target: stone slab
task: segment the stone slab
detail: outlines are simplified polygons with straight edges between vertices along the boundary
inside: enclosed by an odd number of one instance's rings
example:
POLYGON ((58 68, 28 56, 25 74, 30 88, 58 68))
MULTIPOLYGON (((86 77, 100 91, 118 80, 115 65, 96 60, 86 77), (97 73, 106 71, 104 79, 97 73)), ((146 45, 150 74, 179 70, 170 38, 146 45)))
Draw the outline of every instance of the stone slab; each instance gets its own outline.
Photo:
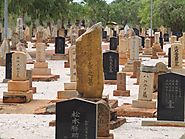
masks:
POLYGON ((114 139, 113 133, 112 135, 111 133, 109 137, 97 137, 97 139, 114 139))
POLYGON ((104 84, 112 85, 116 85, 117 84, 117 80, 104 80, 104 84))
POLYGON ((55 54, 51 55, 50 59, 53 60, 68 60, 68 54, 55 54))
POLYGON ((30 84, 29 80, 23 81, 14 81, 10 80, 9 82, 8 80, 8 91, 24 91, 22 92, 27 91, 30 89, 30 84))
POLYGON ((185 127, 185 122, 175 121, 142 121, 142 126, 161 126, 176 127, 185 127))
POLYGON ((114 90, 113 92, 113 96, 122 96, 129 97, 130 95, 130 90, 123 91, 121 90, 114 90))
POLYGON ((35 62, 34 64, 34 68, 48 68, 48 63, 46 62, 35 62))
POLYGON ((51 75, 51 69, 49 68, 36 68, 32 69, 32 75, 51 75))
POLYGON ((156 109, 152 109, 140 108, 135 108, 131 106, 133 105, 129 104, 125 104, 121 106, 114 109, 117 111, 117 115, 119 116, 128 117, 142 117, 149 118, 156 117, 156 115, 155 115, 157 111, 156 109))
POLYGON ((114 108, 118 107, 118 100, 116 99, 112 99, 108 101, 109 105, 109 107, 113 109, 114 108))
POLYGON ((126 123, 126 118, 119 118, 115 121, 110 121, 110 129, 113 130, 119 127, 125 123, 126 123))
POLYGON ((23 94, 9 94, 9 92, 4 92, 3 99, 3 103, 25 103, 30 102, 33 98, 33 93, 30 89, 30 91, 26 92, 23 94))
POLYGON ((147 101, 137 100, 133 100, 132 102, 132 106, 136 108, 142 108, 155 109, 156 107, 156 102, 154 101, 147 101))
POLYGON ((63 91, 58 91, 57 94, 57 98, 60 99, 68 99, 76 97, 78 97, 79 94, 78 93, 76 90, 65 90, 63 91))
POLYGON ((77 88, 77 83, 75 82, 71 82, 69 83, 64 83, 64 90, 76 90, 77 88))
POLYGON ((32 75, 32 81, 55 81, 59 78, 61 77, 58 75, 54 75, 50 74, 52 75, 32 75))

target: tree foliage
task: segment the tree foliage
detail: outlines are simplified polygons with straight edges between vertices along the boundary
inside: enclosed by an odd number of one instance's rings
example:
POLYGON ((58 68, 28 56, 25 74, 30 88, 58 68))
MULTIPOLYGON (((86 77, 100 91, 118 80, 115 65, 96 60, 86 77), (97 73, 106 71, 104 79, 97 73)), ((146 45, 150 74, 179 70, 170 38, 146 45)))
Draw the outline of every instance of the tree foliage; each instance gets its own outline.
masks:
MULTIPOLYGON (((36 20, 44 21, 47 22, 61 20, 64 25, 69 20, 74 23, 77 20, 85 20, 89 24, 102 21, 104 25, 108 22, 113 21, 123 25, 128 24, 132 26, 139 25, 149 27, 150 23, 150 0, 115 0, 111 3, 107 4, 105 0, 84 0, 80 3, 75 2, 72 0, 9 0, 9 15, 12 20, 16 20, 16 18, 20 16, 24 17, 25 22, 33 22, 36 20)), ((185 30, 185 15, 184 17, 185 9, 185 0, 153 0, 153 26, 158 27, 162 25, 173 28, 171 29, 180 31, 185 30)), ((4 0, 1 0, 0 6, 0 10, 1 22, 3 18, 3 14, 4 0)))

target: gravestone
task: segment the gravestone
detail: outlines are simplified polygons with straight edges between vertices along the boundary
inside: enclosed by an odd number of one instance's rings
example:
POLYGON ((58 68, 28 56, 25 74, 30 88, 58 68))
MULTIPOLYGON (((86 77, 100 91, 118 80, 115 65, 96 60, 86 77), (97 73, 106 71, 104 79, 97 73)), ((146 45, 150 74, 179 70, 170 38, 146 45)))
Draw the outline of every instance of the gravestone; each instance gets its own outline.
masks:
POLYGON ((146 69, 142 69, 142 72, 140 73, 139 90, 138 100, 133 100, 132 102, 132 106, 138 108, 148 108, 152 109, 156 108, 156 102, 154 101, 152 101, 152 94, 154 90, 153 91, 154 81, 154 73, 146 72, 143 70, 151 70, 146 68, 148 67, 144 68, 146 69))
POLYGON ((138 29, 137 28, 133 28, 135 35, 139 36, 139 34, 140 34, 138 29))
POLYGON ((107 31, 103 31, 102 36, 103 39, 106 40, 107 40, 107 31))
POLYGON ((73 100, 69 100, 56 103, 56 139, 97 139, 97 106, 95 103, 79 99, 71 99, 73 100))
POLYGON ((141 36, 139 36, 141 39, 141 45, 143 49, 145 45, 145 37, 141 36))
POLYGON ((171 67, 171 48, 169 48, 168 51, 168 67, 171 67))
POLYGON ((151 55, 152 53, 151 41, 150 38, 146 38, 145 41, 144 53, 142 54, 147 55, 151 55))
POLYGON ((85 97, 97 98, 102 97, 103 87, 103 66, 102 61, 103 63, 102 56, 101 40, 102 38, 102 28, 101 23, 97 23, 90 28, 76 40, 76 60, 77 80, 77 91, 82 94, 85 97))
POLYGON ((164 42, 169 42, 169 35, 170 34, 166 33, 164 35, 164 42))
POLYGON ((181 69, 182 67, 182 61, 183 63, 182 58, 183 60, 182 55, 182 45, 179 43, 173 43, 171 47, 171 68, 176 69, 181 69))
POLYGON ((108 137, 110 136, 109 132, 110 128, 110 108, 107 102, 103 100, 101 100, 97 102, 98 108, 98 127, 97 136, 100 137, 108 137))
POLYGON ((74 45, 72 46, 70 46, 69 51, 69 56, 70 70, 70 81, 72 82, 76 82, 76 46, 74 45))
POLYGON ((55 54, 65 54, 65 38, 63 37, 56 37, 55 40, 55 54))
POLYGON ((139 60, 139 48, 141 44, 140 41, 141 43, 141 38, 137 36, 132 36, 129 41, 130 45, 129 43, 130 47, 130 60, 134 60, 132 61, 136 60, 139 60))
POLYGON ((117 37, 111 37, 110 40, 110 50, 117 50, 118 40, 117 42, 117 37))
POLYGON ((6 103, 23 103, 31 101, 33 98, 33 92, 34 91, 30 90, 30 83, 28 79, 27 81, 26 70, 26 54, 23 52, 16 52, 12 54, 12 80, 9 80, 8 83, 8 92, 4 92, 3 97, 3 102, 6 103))
POLYGON ((126 73, 122 72, 118 72, 117 75, 117 90, 114 90, 113 92, 113 96, 130 96, 130 90, 126 90, 126 73))
POLYGON ((175 35, 171 36, 170 41, 171 44, 176 42, 174 41, 177 41, 177 36, 173 36, 175 35))
POLYGON ((162 50, 163 48, 163 41, 162 32, 160 32, 159 42, 161 47, 162 50))
POLYGON ((107 80, 116 80, 117 78, 117 72, 119 72, 119 54, 117 52, 113 51, 109 51, 104 53, 103 54, 103 63, 104 75, 104 79, 107 80))
POLYGON ((12 80, 15 81, 25 81, 27 79, 26 76, 26 64, 27 60, 26 55, 24 52, 17 52, 13 54, 12 55, 12 61, 13 59, 12 64, 12 80))
POLYGON ((165 74, 159 75, 158 85, 158 103, 157 116, 157 120, 162 120, 179 121, 184 121, 184 90, 185 92, 184 84, 185 80, 184 76, 178 74, 172 73, 169 73, 165 74))
POLYGON ((5 79, 12 79, 12 56, 13 52, 9 53, 7 53, 6 56, 6 66, 5 69, 6 67, 5 75, 5 79))

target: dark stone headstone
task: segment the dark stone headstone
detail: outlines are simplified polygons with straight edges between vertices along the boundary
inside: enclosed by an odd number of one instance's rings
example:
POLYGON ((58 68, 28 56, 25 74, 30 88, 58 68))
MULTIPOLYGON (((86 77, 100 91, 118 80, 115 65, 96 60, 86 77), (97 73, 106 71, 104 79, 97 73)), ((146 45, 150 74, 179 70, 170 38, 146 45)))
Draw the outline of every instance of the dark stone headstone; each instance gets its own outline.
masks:
POLYGON ((5 74, 5 79, 10 79, 11 81, 12 77, 12 56, 13 52, 9 53, 7 53, 6 56, 6 61, 5 74))
POLYGON ((145 37, 141 36, 139 36, 141 39, 141 45, 144 49, 145 43, 145 37))
POLYGON ((138 29, 137 28, 133 28, 135 35, 139 36, 139 34, 140 34, 138 29))
POLYGON ((163 41, 162 32, 160 32, 159 42, 161 47, 162 50, 163 48, 163 41))
POLYGON ((158 101, 157 116, 157 120, 161 120, 178 121, 184 121, 184 94, 185 88, 184 84, 185 80, 185 76, 173 73, 167 73, 165 74, 159 75, 158 84, 158 101))
POLYGON ((170 34, 166 33, 164 35, 164 42, 169 42, 169 35, 170 34))
POLYGON ((117 72, 119 72, 119 56, 117 52, 112 51, 108 51, 108 52, 103 53, 103 62, 104 74, 105 80, 116 80, 117 78, 117 72))
POLYGON ((67 37, 68 31, 69 30, 65 29, 64 32, 65 37, 67 37))
POLYGON ((65 54, 65 38, 63 37, 56 37, 55 40, 55 53, 58 54, 65 54))
POLYGON ((169 48, 168 51, 168 67, 171 67, 171 48, 169 48))
POLYGON ((117 37, 111 37, 110 40, 110 50, 117 50, 118 42, 117 37))
POLYGON ((181 32, 175 31, 177 32, 172 32, 172 36, 173 35, 177 36, 177 41, 181 36, 182 38, 183 33, 181 32))
POLYGON ((107 38, 107 31, 103 31, 102 36, 102 38, 106 40, 107 38))
POLYGON ((112 36, 117 37, 117 33, 114 29, 113 34, 114 35, 112 36))
POLYGON ((0 44, 2 41, 2 33, 0 31, 0 44))
POLYGON ((69 100, 56 103, 56 139, 96 139, 97 137, 97 104, 87 101, 79 99, 71 99, 73 100, 69 100))

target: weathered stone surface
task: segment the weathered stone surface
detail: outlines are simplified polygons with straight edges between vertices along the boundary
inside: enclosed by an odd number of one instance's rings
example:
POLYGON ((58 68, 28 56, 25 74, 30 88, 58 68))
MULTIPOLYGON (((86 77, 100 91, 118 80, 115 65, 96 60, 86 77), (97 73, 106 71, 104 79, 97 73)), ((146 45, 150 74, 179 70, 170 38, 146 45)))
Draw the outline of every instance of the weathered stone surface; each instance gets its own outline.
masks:
POLYGON ((93 26, 77 39, 76 46, 76 55, 77 75, 77 90, 78 92, 83 94, 85 98, 86 97, 102 97, 103 87, 103 73, 102 54, 101 44, 102 30, 101 23, 99 23, 93 26))
POLYGON ((109 137, 110 123, 109 125, 110 121, 110 109, 108 105, 105 101, 102 100, 97 103, 98 105, 98 137, 109 137))
POLYGON ((74 45, 70 47, 69 50, 69 56, 70 70, 70 81, 72 82, 76 82, 76 46, 74 45))
POLYGON ((154 80, 154 73, 151 73, 141 72, 140 77, 140 81, 139 85, 140 83, 139 90, 139 94, 138 99, 140 100, 147 101, 151 101, 152 99, 153 88, 154 80))
POLYGON ((181 43, 173 43, 171 47, 171 68, 178 69, 182 68, 182 61, 183 63, 182 56, 182 47, 181 43))
POLYGON ((12 62, 13 60, 12 65, 12 80, 15 81, 23 81, 27 79, 26 76, 26 63, 27 59, 26 58, 26 54, 23 52, 16 52, 12 54, 12 62))
POLYGON ((177 36, 171 36, 170 41, 171 45, 173 42, 174 44, 177 39, 177 36))
POLYGON ((36 46, 36 62, 45 62, 46 60, 45 48, 45 44, 43 43, 37 43, 36 46))

